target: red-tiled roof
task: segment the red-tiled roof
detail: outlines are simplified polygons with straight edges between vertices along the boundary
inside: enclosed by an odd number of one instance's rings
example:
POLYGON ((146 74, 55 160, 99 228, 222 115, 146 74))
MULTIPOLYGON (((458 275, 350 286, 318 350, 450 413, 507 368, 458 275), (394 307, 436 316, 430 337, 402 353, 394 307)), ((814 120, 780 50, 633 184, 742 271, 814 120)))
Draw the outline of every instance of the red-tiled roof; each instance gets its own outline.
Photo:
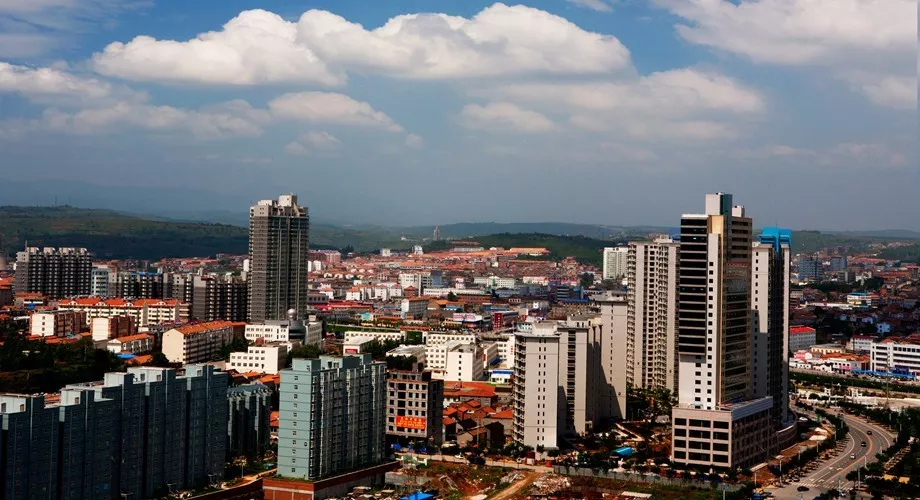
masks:
POLYGON ((804 326, 797 326, 790 328, 790 334, 807 333, 815 333, 816 331, 815 329, 810 327, 804 326))
POLYGON ((492 414, 491 413, 490 418, 495 419, 512 419, 513 417, 512 410, 506 409, 492 414))
POLYGON ((457 382, 445 381, 444 386, 444 397, 461 398, 465 397, 470 398, 491 398, 495 396, 495 388, 490 384, 482 382, 457 382))

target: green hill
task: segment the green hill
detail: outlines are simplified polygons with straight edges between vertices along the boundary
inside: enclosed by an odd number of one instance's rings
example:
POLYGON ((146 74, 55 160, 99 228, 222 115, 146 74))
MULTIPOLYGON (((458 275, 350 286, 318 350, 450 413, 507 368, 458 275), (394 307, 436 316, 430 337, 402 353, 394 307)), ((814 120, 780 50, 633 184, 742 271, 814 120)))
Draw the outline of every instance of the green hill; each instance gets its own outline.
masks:
POLYGON ((83 209, 65 206, 55 207, 18 207, 6 206, 0 208, 0 232, 5 250, 16 250, 25 246, 27 241, 30 246, 75 247, 86 247, 100 258, 130 258, 155 260, 164 257, 195 256, 212 256, 218 253, 246 253, 248 245, 248 231, 244 228, 221 224, 196 223, 146 219, 108 210, 83 209))

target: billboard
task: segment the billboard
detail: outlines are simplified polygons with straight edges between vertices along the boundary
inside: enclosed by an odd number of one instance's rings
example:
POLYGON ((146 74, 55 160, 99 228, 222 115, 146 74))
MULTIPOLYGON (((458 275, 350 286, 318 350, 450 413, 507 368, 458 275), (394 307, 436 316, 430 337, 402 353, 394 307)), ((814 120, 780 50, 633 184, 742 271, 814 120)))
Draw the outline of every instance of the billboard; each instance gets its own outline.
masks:
POLYGON ((396 427, 423 430, 427 429, 426 421, 426 417, 415 417, 397 416, 395 419, 395 423, 396 427))
POLYGON ((357 354, 359 353, 359 349, 357 348, 348 348, 344 349, 344 351, 345 354, 357 354))

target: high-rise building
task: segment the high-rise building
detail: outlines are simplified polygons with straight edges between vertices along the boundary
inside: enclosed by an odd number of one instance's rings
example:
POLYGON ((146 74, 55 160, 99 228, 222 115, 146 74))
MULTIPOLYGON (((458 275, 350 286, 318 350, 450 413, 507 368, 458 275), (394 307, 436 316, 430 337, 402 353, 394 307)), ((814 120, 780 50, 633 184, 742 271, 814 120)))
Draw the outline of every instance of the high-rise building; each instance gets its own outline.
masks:
POLYGON ((341 357, 323 356, 317 359, 294 359, 292 368, 281 371, 278 442, 278 475, 286 478, 316 480, 380 463, 385 458, 385 444, 387 388, 386 363, 373 361, 368 353, 341 357))
POLYGON ((752 308, 754 312, 754 326, 752 338, 753 390, 755 398, 770 397, 774 400, 772 410, 774 423, 779 430, 795 424, 788 407, 788 365, 790 318, 789 312, 790 292, 791 230, 773 227, 763 228, 758 242, 753 244, 752 308))
POLYGON ((601 362, 603 330, 599 315, 569 317, 566 321, 549 321, 535 324, 532 332, 516 332, 516 341, 513 386, 513 422, 512 435, 517 442, 533 447, 542 446, 549 449, 558 448, 559 440, 567 435, 582 435, 601 422, 610 419, 609 408, 599 405, 606 382, 601 362))
POLYGON ((152 272, 132 271, 117 272, 115 286, 115 296, 122 298, 157 299, 165 297, 165 279, 163 274, 152 272))
POLYGON ((91 284, 92 260, 90 253, 84 248, 41 248, 31 247, 17 253, 15 277, 15 293, 39 293, 48 298, 54 299, 91 294, 91 284))
POLYGON ((626 350, 627 381, 631 386, 639 388, 662 388, 674 392, 678 386, 677 339, 677 287, 679 263, 678 259, 679 243, 669 239, 657 239, 651 242, 634 242, 629 245, 627 278, 628 282, 628 326, 626 350))
POLYGON ((803 255, 798 257, 797 266, 797 276, 800 281, 813 282, 820 281, 823 277, 823 264, 821 259, 815 256, 803 255))
POLYGON ((80 499, 85 498, 152 498, 169 488, 184 489, 212 484, 222 479, 227 446, 227 375, 207 365, 188 365, 181 376, 173 369, 137 367, 118 373, 107 373, 102 382, 68 386, 61 390, 59 403, 47 402, 43 395, 0 395, 0 412, 4 433, 0 451, 4 466, 0 468, 0 497, 11 500, 42 498, 80 499))
POLYGON ((590 296, 590 302, 599 309, 600 316, 598 320, 602 327, 600 354, 604 382, 599 389, 599 405, 608 416, 613 419, 622 419, 627 417, 627 409, 626 405, 628 365, 627 366, 628 306, 627 294, 621 292, 606 291, 606 293, 590 296))
POLYGON ((309 218, 307 209, 298 205, 296 194, 281 195, 278 200, 262 200, 250 208, 249 258, 250 266, 247 278, 249 287, 248 298, 249 320, 255 322, 286 319, 291 308, 301 315, 306 314, 308 299, 308 281, 309 218))
POLYGON ((218 320, 235 321, 245 321, 247 316, 247 304, 248 284, 243 280, 232 277, 202 276, 195 276, 193 280, 193 295, 191 317, 201 321, 214 321, 218 320))
POLYGON ((91 273, 91 286, 90 293, 92 296, 105 298, 111 296, 110 284, 112 271, 108 266, 93 266, 91 273))
POLYGON ((672 461, 684 464, 729 468, 751 465, 765 457, 775 440, 775 429, 771 423, 772 397, 754 398, 751 381, 752 374, 751 357, 752 220, 745 216, 744 206, 733 206, 731 195, 719 193, 706 195, 705 213, 684 215, 681 221, 678 290, 678 406, 672 410, 672 461))
POLYGON ((627 271, 627 267, 628 247, 623 246, 621 247, 612 247, 604 248, 603 253, 603 280, 611 279, 615 280, 620 279, 626 275, 627 271))
POLYGON ((251 384, 232 387, 228 389, 227 400, 228 405, 227 434, 227 455, 228 461, 241 456, 261 459, 270 447, 270 428, 271 398, 272 390, 266 386, 259 384, 251 384))
POLYGON ((433 231, 433 241, 440 241, 440 227, 436 225, 433 231))

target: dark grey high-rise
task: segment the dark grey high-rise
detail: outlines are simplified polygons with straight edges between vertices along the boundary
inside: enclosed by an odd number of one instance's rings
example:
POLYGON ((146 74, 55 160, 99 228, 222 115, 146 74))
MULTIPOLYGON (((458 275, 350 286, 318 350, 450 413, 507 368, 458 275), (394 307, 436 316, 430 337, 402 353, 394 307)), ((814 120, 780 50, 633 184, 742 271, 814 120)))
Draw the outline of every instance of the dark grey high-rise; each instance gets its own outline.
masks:
POLYGON ((287 310, 294 309, 301 315, 306 312, 308 297, 307 269, 309 242, 309 218, 307 209, 298 205, 296 194, 281 195, 277 200, 263 200, 250 208, 248 295, 248 305, 249 321, 256 322, 287 319, 287 310))
POLYGON ((92 256, 85 248, 39 248, 31 247, 17 253, 17 260, 15 276, 15 293, 39 293, 48 298, 55 299, 89 294, 91 289, 92 256))

